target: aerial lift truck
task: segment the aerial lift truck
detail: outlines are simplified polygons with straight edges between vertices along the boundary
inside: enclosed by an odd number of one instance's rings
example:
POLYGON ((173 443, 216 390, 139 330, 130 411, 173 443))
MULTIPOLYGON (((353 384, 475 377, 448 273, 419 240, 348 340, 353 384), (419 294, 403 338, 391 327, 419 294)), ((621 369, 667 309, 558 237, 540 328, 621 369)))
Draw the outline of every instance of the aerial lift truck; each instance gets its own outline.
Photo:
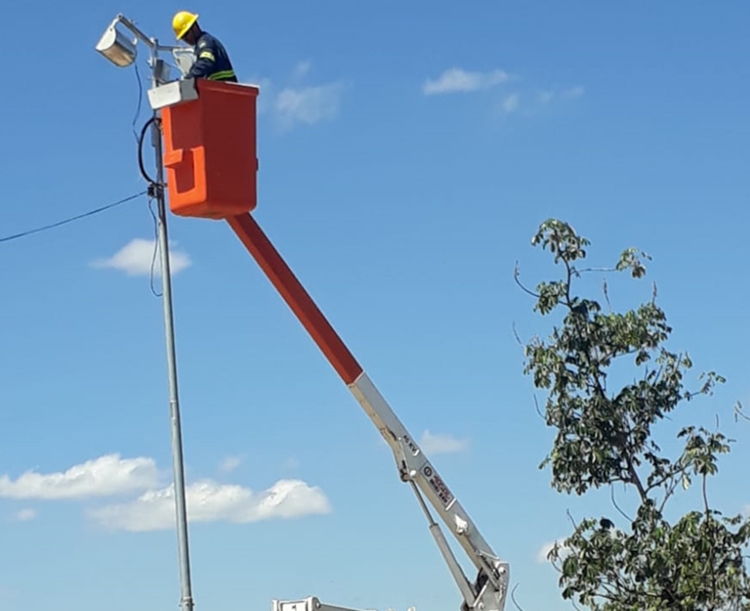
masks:
MULTIPOLYGON (((163 160, 170 211, 177 216, 226 221, 290 308, 379 431, 393 452, 399 476, 413 491, 433 537, 461 594, 461 611, 504 611, 509 585, 509 564, 498 557, 440 475, 315 303, 251 214, 257 205, 257 181, 256 104, 260 89, 254 85, 227 83, 183 78, 179 80, 157 84, 148 91, 149 102, 161 124, 163 160), (435 517, 436 513, 477 570, 471 579, 464 573, 435 517)), ((272 611, 349 611, 339 607, 323 604, 315 596, 295 601, 273 600, 272 611)))

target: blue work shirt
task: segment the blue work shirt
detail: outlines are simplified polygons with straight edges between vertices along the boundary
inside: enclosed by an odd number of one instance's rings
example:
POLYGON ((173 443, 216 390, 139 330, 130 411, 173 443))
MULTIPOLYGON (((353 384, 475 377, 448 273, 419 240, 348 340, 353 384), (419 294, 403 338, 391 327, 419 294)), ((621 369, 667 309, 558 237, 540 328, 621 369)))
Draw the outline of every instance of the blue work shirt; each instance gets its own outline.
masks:
POLYGON ((205 78, 211 80, 231 82, 238 82, 237 78, 227 52, 221 42, 210 34, 203 32, 197 42, 194 49, 196 60, 192 66, 187 77, 192 78, 205 78))

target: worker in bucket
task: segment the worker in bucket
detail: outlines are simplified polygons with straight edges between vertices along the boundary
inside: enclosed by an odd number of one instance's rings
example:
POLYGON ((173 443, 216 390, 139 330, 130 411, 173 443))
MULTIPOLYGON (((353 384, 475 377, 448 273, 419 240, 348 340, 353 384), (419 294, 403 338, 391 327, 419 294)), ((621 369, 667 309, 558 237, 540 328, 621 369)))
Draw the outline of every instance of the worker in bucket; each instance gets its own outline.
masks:
POLYGON ((198 23, 199 15, 185 11, 180 11, 175 14, 172 24, 176 39, 181 40, 194 47, 196 60, 185 78, 203 78, 216 81, 233 82, 238 82, 232 65, 225 48, 219 40, 201 29, 198 23))

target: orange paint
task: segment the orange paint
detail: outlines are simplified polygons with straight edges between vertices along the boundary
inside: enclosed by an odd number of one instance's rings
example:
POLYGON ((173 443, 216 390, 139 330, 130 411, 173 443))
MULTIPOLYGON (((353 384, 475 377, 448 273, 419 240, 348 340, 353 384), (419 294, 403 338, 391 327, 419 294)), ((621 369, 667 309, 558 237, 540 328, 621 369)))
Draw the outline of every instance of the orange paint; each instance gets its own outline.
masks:
POLYGON ((227 218, 229 224, 316 343, 331 364, 347 385, 353 383, 362 372, 362 368, 277 251, 250 214, 246 214, 227 218))
POLYGON ((198 79, 196 83, 199 97, 195 100, 164 108, 162 112, 162 125, 164 137, 164 160, 170 209, 174 215, 219 219, 253 211, 257 204, 257 178, 256 105, 259 89, 251 86, 198 79))

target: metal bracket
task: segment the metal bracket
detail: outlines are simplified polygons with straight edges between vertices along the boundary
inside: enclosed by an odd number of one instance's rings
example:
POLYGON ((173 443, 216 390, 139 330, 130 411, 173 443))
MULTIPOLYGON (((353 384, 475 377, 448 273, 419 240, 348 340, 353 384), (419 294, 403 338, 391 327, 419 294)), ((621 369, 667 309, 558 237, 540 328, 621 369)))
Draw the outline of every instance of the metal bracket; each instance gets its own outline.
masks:
POLYGON ((197 100, 199 96, 194 78, 178 80, 154 87, 148 90, 148 98, 152 109, 155 110, 189 101, 197 100))

